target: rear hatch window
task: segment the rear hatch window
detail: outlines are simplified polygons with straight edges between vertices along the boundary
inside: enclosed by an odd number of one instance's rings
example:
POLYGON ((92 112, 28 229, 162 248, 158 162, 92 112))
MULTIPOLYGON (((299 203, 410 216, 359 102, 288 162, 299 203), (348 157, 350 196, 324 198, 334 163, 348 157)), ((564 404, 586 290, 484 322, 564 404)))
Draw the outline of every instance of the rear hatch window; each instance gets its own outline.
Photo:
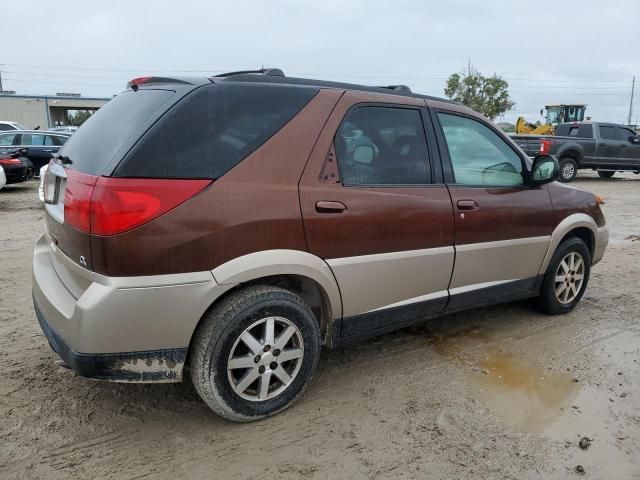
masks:
POLYGON ((118 177, 169 178, 195 178, 218 179, 264 143, 294 117, 317 94, 317 88, 276 85, 230 83, 226 84, 212 84, 198 88, 175 105, 153 126, 116 169, 114 175, 118 177))
POLYGON ((140 135, 145 124, 149 122, 168 107, 167 103, 176 100, 176 92, 171 90, 151 89, 140 89, 137 91, 129 90, 122 92, 101 108, 85 122, 82 126, 64 145, 60 152, 61 156, 67 157, 72 162, 65 165, 66 168, 93 175, 109 174, 108 167, 117 154, 126 152, 140 135))

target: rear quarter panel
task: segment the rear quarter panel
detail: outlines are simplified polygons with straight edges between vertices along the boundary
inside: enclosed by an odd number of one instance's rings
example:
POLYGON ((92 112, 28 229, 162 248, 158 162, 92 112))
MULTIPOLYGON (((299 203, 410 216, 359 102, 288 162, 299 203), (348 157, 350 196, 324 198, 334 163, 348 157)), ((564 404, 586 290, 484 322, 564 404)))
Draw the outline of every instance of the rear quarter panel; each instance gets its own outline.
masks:
POLYGON ((210 270, 234 258, 261 250, 277 249, 306 250, 298 193, 298 183, 313 147, 326 121, 342 92, 338 90, 321 90, 303 110, 261 147, 204 191, 166 214, 134 230, 109 237, 92 236, 91 244, 95 270, 106 275, 117 276, 166 274, 210 270))

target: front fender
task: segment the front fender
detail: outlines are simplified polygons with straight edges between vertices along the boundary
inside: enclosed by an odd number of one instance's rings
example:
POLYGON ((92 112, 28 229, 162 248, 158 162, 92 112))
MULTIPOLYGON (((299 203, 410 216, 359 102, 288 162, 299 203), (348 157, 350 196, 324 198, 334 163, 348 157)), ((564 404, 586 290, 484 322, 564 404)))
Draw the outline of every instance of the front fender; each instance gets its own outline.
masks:
POLYGON ((577 228, 586 227, 592 232, 594 240, 598 235, 598 228, 594 219, 589 215, 582 213, 576 213, 568 216, 558 224, 552 233, 550 243, 539 272, 539 274, 545 274, 552 257, 563 238, 571 231, 577 228))

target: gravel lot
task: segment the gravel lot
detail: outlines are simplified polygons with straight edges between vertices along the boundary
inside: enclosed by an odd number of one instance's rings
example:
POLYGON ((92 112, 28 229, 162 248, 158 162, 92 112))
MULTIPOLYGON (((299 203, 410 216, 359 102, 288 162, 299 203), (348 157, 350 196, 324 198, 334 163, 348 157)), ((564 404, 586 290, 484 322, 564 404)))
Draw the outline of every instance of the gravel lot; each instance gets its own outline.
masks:
POLYGON ((619 174, 607 181, 587 172, 573 184, 604 195, 612 242, 602 262, 594 268, 588 289, 580 305, 569 316, 549 317, 531 311, 526 304, 516 303, 448 317, 373 340, 344 351, 324 352, 317 381, 294 407, 272 419, 240 426, 220 420, 200 401, 190 383, 171 385, 134 385, 102 383, 83 379, 54 364, 56 358, 38 327, 31 304, 31 257, 34 242, 42 230, 44 212, 36 197, 36 181, 0 190, 0 479, 174 478, 317 478, 384 479, 388 478, 471 479, 577 478, 576 465, 583 465, 586 479, 640 479, 640 176, 619 174), (586 451, 577 446, 582 436, 593 440, 586 451))

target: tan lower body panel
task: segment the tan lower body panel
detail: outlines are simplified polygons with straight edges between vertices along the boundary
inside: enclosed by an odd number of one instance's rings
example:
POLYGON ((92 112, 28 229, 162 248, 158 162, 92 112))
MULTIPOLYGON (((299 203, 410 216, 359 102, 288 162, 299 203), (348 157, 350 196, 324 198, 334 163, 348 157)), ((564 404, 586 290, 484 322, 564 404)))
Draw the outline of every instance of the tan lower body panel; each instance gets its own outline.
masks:
POLYGON ((340 289, 343 301, 343 316, 348 317, 399 304, 431 295, 439 296, 446 295, 454 260, 454 250, 452 246, 420 250, 415 250, 333 259, 327 261, 334 274, 340 289))
POLYGON ((456 254, 454 271, 451 281, 450 289, 491 282, 509 281, 528 278, 537 276, 551 240, 551 236, 541 236, 492 242, 460 245, 456 246, 456 254))
POLYGON ((79 353, 97 354, 130 352, 187 347, 198 322, 206 310, 216 298, 234 285, 218 285, 210 272, 195 272, 182 274, 139 277, 108 277, 97 274, 75 264, 43 235, 36 244, 33 262, 33 296, 40 312, 49 325, 72 350, 79 353))

